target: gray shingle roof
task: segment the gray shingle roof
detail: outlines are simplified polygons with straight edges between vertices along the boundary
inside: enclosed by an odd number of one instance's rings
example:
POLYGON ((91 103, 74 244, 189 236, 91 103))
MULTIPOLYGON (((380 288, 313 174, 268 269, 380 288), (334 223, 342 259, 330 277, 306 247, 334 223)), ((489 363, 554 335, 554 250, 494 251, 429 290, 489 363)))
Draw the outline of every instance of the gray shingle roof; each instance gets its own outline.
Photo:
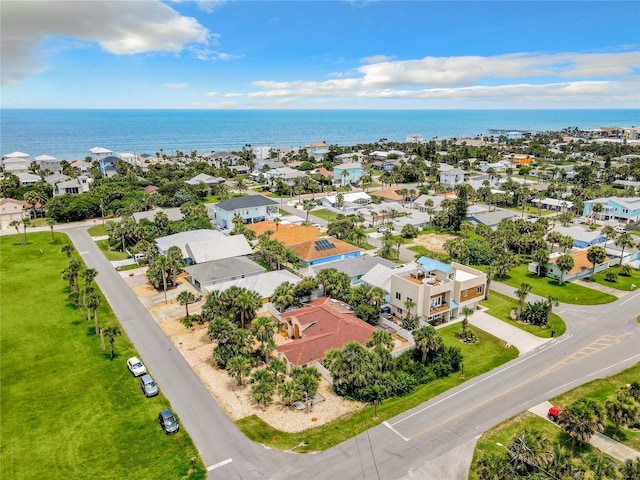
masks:
POLYGON ((248 196, 236 197, 216 204, 216 207, 226 211, 234 211, 238 209, 254 207, 274 205, 278 205, 278 202, 275 201, 262 195, 250 195, 248 196))
POLYGON ((240 277, 244 275, 258 274, 264 272, 265 268, 254 262, 246 257, 232 257, 189 266, 184 268, 185 272, 190 275, 201 284, 206 284, 234 277, 240 277))

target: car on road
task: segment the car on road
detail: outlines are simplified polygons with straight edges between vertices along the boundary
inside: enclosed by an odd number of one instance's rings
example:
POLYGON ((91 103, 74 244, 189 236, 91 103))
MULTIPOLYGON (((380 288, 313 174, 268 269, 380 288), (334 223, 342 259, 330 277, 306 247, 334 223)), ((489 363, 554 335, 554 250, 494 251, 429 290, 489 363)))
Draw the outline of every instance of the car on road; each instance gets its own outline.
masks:
POLYGON ((615 226, 617 227, 614 227, 615 232, 620 234, 629 233, 629 230, 625 228, 620 226, 615 226))
POLYGON ((562 410, 561 408, 556 406, 552 406, 548 411, 547 415, 549 420, 554 422, 558 422, 559 417, 562 410))
POLYGON ((170 434, 177 433, 179 430, 179 424, 171 410, 167 409, 160 410, 158 417, 158 421, 165 434, 169 435, 170 434))
POLYGON ((128 368, 134 376, 134 377, 138 377, 146 373, 146 368, 142 362, 136 357, 132 357, 127 360, 127 364, 128 368))
POLYGON ((158 386, 150 375, 146 374, 140 377, 140 387, 142 391, 146 397, 150 397, 158 395, 159 391, 158 386))

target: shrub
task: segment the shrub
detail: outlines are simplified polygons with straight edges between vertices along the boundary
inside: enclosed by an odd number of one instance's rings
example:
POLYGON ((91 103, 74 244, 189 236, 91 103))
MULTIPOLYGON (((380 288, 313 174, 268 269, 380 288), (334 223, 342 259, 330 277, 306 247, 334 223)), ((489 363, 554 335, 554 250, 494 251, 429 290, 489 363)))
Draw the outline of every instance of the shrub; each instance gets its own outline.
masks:
POLYGON ((607 271, 607 272, 605 275, 605 280, 609 282, 616 282, 618 278, 618 274, 615 272, 611 271, 607 271))

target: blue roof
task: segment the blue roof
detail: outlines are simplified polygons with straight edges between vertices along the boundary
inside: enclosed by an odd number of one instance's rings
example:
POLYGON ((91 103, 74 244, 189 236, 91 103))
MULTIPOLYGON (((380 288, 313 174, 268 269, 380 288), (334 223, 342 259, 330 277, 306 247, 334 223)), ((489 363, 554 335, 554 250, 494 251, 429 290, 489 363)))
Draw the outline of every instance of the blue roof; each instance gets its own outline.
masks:
POLYGON ((427 271, 431 271, 438 270, 447 273, 452 269, 451 265, 423 256, 416 261, 427 271))
POLYGON ((456 303, 453 299, 452 301, 451 299, 450 304, 451 309, 454 309, 458 307, 457 301, 456 303))

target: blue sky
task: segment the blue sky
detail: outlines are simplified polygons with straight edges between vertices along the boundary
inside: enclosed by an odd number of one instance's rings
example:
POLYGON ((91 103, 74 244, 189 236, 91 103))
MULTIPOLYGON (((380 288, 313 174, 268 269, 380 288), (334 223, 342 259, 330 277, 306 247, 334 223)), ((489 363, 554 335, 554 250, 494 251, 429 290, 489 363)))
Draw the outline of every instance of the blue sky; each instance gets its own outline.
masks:
POLYGON ((2 48, 1 99, 3 108, 355 109, 593 108, 640 108, 640 2, 578 1, 568 2, 534 1, 461 2, 343 1, 130 1, 72 0, 24 1, 4 0, 0 3, 2 48))

